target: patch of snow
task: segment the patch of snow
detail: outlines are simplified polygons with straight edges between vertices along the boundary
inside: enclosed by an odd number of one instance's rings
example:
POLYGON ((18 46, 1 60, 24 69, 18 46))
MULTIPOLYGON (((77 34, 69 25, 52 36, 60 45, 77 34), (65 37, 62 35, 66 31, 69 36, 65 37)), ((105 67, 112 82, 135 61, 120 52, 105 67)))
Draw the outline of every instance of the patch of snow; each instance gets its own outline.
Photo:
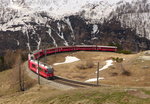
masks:
POLYGON ((98 38, 97 37, 93 37, 93 38, 90 39, 92 40, 98 40, 98 38))
POLYGON ((63 41, 64 39, 64 44, 65 46, 69 46, 68 42, 65 40, 63 32, 61 34, 63 41))
POLYGON ((52 32, 50 28, 47 32, 52 39, 53 40, 53 44, 55 45, 56 48, 58 46, 55 39, 54 38, 51 33, 52 32))
MULTIPOLYGON (((85 81, 86 82, 94 82, 98 80, 96 79, 98 78, 93 78, 85 81)), ((103 80, 105 78, 101 77, 98 79, 99 80, 103 80)))
POLYGON ((98 25, 93 25, 93 31, 90 33, 94 34, 98 32, 98 25))
MULTIPOLYGON (((24 14, 28 15, 45 11, 47 12, 49 16, 54 17, 56 19, 62 19, 63 17, 78 13, 79 12, 85 10, 87 10, 85 14, 85 17, 93 19, 101 19, 101 17, 107 17, 112 12, 114 7, 116 7, 116 3, 122 0, 81 0, 83 1, 79 0, 0 0, 0 6, 11 9, 15 10, 18 14, 24 14), (92 9, 94 4, 98 4, 100 6, 96 6, 95 9, 92 9), (91 7, 87 6, 89 3, 91 7), (113 5, 115 6, 112 6, 113 5)), ((130 0, 123 0, 127 2, 132 1, 130 0)))
POLYGON ((38 43, 37 48, 39 51, 41 43, 41 38, 39 36, 39 42, 38 40, 37 45, 38 43))
POLYGON ((16 40, 17 42, 18 47, 20 44, 18 40, 16 40))
POLYGON ((27 46, 30 52, 31 49, 30 44, 30 42, 29 35, 27 30, 24 31, 26 35, 28 40, 27 39, 28 43, 27 41, 27 46))
POLYGON ((69 63, 71 63, 81 60, 77 58, 72 56, 68 56, 66 57, 65 58, 65 62, 58 63, 52 64, 55 65, 59 65, 69 63))
POLYGON ((30 45, 30 43, 26 43, 29 50, 30 51, 31 50, 30 45))
POLYGON ((57 31, 59 32, 55 31, 58 36, 63 40, 64 40, 64 44, 65 46, 69 46, 68 42, 65 40, 63 32, 61 32, 61 27, 62 27, 60 23, 58 21, 57 26, 59 31, 57 31))
POLYGON ((74 30, 73 29, 70 21, 68 17, 66 20, 65 18, 66 23, 68 24, 72 32, 72 33, 71 37, 75 40, 74 30))
MULTIPOLYGON (((112 62, 113 64, 113 60, 107 60, 105 61, 106 63, 107 64, 100 69, 98 70, 101 71, 108 68, 108 67, 113 65, 112 62)), ((91 79, 84 81, 86 82, 93 82, 97 81, 97 78, 93 78, 91 79)), ((101 77, 98 79, 101 80, 105 78, 101 77)), ((96 72, 97 74, 97 71, 96 72)))
POLYGON ((150 61, 150 56, 140 56, 138 59, 150 61))
MULTIPOLYGON (((113 60, 107 60, 105 61, 106 63, 107 64, 100 69, 98 70, 101 71, 108 68, 109 67, 113 65, 112 62, 113 64, 113 60)), ((96 72, 97 74, 97 71, 96 72)))

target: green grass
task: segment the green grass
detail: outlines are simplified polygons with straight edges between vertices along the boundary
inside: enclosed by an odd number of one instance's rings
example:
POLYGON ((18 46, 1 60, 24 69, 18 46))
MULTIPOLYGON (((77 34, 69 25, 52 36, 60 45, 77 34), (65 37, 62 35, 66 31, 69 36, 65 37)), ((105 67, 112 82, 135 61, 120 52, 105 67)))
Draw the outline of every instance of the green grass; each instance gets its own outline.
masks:
POLYGON ((103 92, 100 88, 100 90, 96 89, 97 90, 85 90, 87 91, 83 90, 69 91, 67 94, 67 92, 56 96, 50 97, 49 97, 35 101, 34 104, 150 104, 150 99, 144 99, 130 95, 126 92, 123 90, 116 90, 104 89, 103 92))
POLYGON ((126 50, 119 50, 121 51, 117 51, 117 53, 130 54, 132 54, 132 51, 126 50))
POLYGON ((148 90, 142 89, 142 91, 146 94, 150 95, 150 90, 148 90))

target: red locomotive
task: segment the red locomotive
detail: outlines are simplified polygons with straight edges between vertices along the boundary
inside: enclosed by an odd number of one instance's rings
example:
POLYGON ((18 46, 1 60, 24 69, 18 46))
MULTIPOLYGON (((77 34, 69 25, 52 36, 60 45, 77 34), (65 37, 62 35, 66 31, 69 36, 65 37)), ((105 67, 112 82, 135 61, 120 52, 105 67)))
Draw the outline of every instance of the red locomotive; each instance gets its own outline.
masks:
POLYGON ((44 50, 42 50, 34 51, 33 54, 29 54, 28 59, 28 65, 29 69, 36 73, 40 73, 38 74, 48 79, 53 79, 54 77, 54 71, 52 67, 40 62, 38 63, 37 59, 43 57, 46 53, 46 55, 50 55, 55 53, 64 52, 79 51, 104 51, 115 52, 117 51, 117 47, 111 46, 105 46, 89 45, 79 45, 75 46, 71 46, 63 47, 52 48, 44 50))
POLYGON ((34 57, 29 54, 28 59, 28 65, 29 69, 38 74, 39 72, 39 75, 43 76, 45 78, 49 79, 53 79, 54 75, 54 71, 52 67, 40 62, 37 61, 39 60, 34 60, 34 57))

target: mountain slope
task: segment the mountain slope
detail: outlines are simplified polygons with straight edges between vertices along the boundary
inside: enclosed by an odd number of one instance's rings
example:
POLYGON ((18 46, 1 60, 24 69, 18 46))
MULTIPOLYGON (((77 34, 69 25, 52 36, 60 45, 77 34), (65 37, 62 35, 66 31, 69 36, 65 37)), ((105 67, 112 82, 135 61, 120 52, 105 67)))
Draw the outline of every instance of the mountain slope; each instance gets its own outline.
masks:
POLYGON ((0 15, 0 36, 1 42, 0 51, 8 49, 15 49, 22 48, 32 50, 36 48, 38 49, 46 43, 47 43, 51 46, 73 45, 80 44, 95 44, 108 45, 112 43, 117 43, 122 45, 125 49, 129 49, 134 51, 145 50, 150 49, 149 21, 149 17, 150 13, 149 14, 150 7, 149 0, 133 0, 132 2, 129 0, 122 1, 118 0, 114 1, 113 0, 109 1, 99 0, 91 0, 87 2, 87 0, 83 0, 82 2, 78 0, 58 0, 60 1, 51 0, 1 0, 0 15))

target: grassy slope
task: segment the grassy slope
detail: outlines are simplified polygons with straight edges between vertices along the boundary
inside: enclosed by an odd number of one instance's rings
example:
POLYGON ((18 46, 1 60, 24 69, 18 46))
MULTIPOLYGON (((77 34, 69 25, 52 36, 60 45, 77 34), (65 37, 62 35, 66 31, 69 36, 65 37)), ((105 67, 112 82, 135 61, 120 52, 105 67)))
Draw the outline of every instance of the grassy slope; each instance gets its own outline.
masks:
MULTIPOLYGON (((148 86, 147 88, 143 87, 138 88, 128 87, 104 87, 85 89, 79 89, 68 91, 64 91, 52 89, 50 86, 44 85, 40 85, 42 86, 35 85, 31 88, 27 90, 24 92, 16 92, 16 90, 11 87, 11 78, 12 70, 6 70, 8 71, 0 72, 0 104, 150 104, 150 89, 148 86)), ((137 71, 135 75, 133 73, 135 69, 140 70, 144 65, 148 66, 149 65, 147 61, 143 62, 142 67, 137 60, 134 60, 134 58, 130 58, 130 60, 128 60, 123 64, 127 64, 131 62, 134 62, 133 66, 126 66, 131 68, 135 67, 136 68, 132 70, 132 76, 136 78, 139 74, 140 75, 141 71, 137 71)), ((125 78, 125 80, 123 76, 117 76, 117 78, 123 77, 120 82, 124 83, 122 82, 128 79, 129 78, 125 78)), ((146 74, 144 70, 149 70, 144 68, 143 70, 142 68, 143 75, 147 75, 149 76, 147 72, 146 74)), ((113 84, 114 84, 118 83, 116 78, 113 79, 113 84)), ((138 84, 138 79, 136 82, 133 80, 134 85, 138 84)), ((109 80, 107 80, 102 83, 108 83, 112 84, 112 82, 106 82, 109 80)), ((86 58, 82 55, 77 57, 81 57, 86 58)), ((146 86, 149 81, 146 80, 146 86)), ((124 57, 129 57, 127 56, 121 56, 124 57)), ((108 76, 107 74, 104 76, 108 76)), ((142 77, 141 80, 143 80, 142 77)), ((137 56, 132 56, 135 57, 137 56)), ((62 58, 61 59, 63 62, 62 58)))
POLYGON ((6 96, 6 97, 4 96, 0 98, 0 104, 149 104, 150 102, 150 89, 139 89, 135 90, 135 88, 133 91, 129 89, 128 91, 127 88, 116 88, 118 87, 112 88, 101 88, 85 89, 81 89, 69 91, 60 91, 52 89, 47 86, 35 86, 35 87, 23 93, 16 93, 12 95, 6 96), (144 92, 146 92, 141 96, 139 95, 141 91, 144 92), (133 94, 135 93, 136 95, 133 94), (147 97, 142 97, 145 96, 147 97))
POLYGON ((11 88, 10 90, 11 84, 11 82, 9 77, 11 77, 11 74, 12 70, 5 70, 7 71, 0 72, 0 96, 6 95, 14 92, 11 88))
POLYGON ((58 76, 66 77, 70 79, 76 80, 83 81, 87 80, 91 78, 96 78, 96 74, 95 72, 97 69, 97 62, 100 62, 100 68, 101 68, 106 64, 105 61, 114 57, 124 58, 125 59, 122 64, 125 70, 129 71, 132 74, 129 76, 121 75, 122 71, 119 64, 115 62, 113 63, 114 65, 105 70, 101 71, 100 72, 100 77, 104 77, 105 79, 101 81, 101 83, 106 84, 114 85, 131 86, 150 86, 150 81, 149 83, 150 77, 149 75, 150 71, 150 61, 146 61, 140 60, 138 58, 141 54, 142 53, 137 54, 133 54, 127 55, 109 52, 85 52, 79 51, 81 52, 68 53, 64 53, 48 56, 47 59, 48 64, 53 65, 53 63, 62 62, 64 62, 66 56, 74 56, 82 60, 80 60, 80 61, 68 64, 59 65, 57 66, 53 66, 55 70, 55 75, 60 75, 58 76), (84 63, 89 60, 95 64, 93 68, 87 69, 81 69, 77 68, 77 65, 84 63), (117 75, 113 76, 112 73, 117 73, 117 75))
POLYGON ((99 89, 89 90, 87 92, 86 88, 85 90, 72 91, 73 92, 63 94, 49 98, 46 98, 42 100, 37 101, 36 103, 38 102, 42 103, 44 102, 46 104, 53 104, 51 103, 58 104, 130 104, 128 103, 133 104, 148 104, 150 103, 150 99, 146 98, 147 99, 144 99, 130 95, 130 94, 122 89, 118 90, 119 89, 112 89, 114 90, 107 88, 97 88, 99 89))

